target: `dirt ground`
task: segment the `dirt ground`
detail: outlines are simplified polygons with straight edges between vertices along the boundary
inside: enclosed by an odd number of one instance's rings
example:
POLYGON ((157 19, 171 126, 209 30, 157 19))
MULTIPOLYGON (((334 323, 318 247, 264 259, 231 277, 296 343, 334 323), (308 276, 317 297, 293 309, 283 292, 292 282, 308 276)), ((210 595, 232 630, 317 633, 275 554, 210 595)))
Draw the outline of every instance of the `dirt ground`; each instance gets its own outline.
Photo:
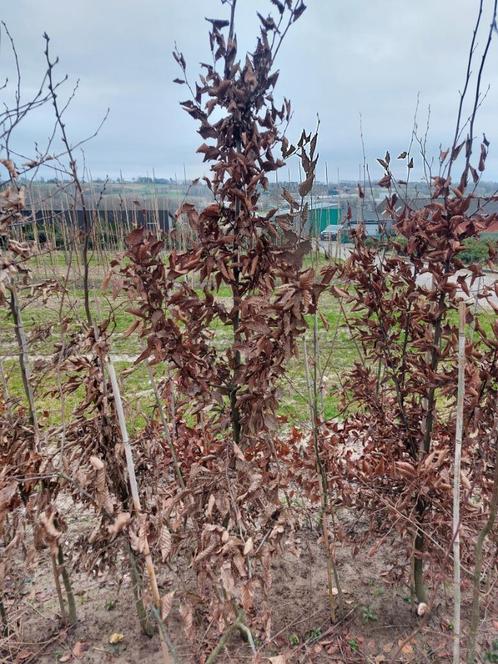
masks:
MULTIPOLYGON (((326 566, 318 533, 313 527, 304 527, 297 535, 298 556, 288 552, 275 559, 271 602, 274 616, 271 642, 256 639, 258 659, 254 661, 248 644, 236 633, 228 643, 219 662, 319 663, 450 662, 452 643, 452 604, 450 591, 439 585, 437 599, 429 615, 422 619, 417 617, 412 607, 408 586, 388 580, 388 570, 402 571, 403 562, 395 558, 387 546, 370 556, 372 547, 361 546, 353 557, 353 543, 337 545, 337 565, 344 597, 344 610, 335 623, 331 622, 328 608, 326 566)), ((11 617, 15 614, 17 626, 14 631, 0 643, 0 662, 31 663, 71 662, 75 664, 120 663, 137 663, 150 664, 161 661, 157 635, 151 638, 141 635, 126 565, 120 578, 93 578, 73 572, 73 582, 77 592, 78 624, 72 628, 61 628, 58 616, 58 606, 48 554, 44 554, 33 573, 19 565, 15 577, 16 595, 21 590, 22 600, 18 606, 9 602, 9 585, 5 590, 6 607, 11 617)), ((498 638, 498 597, 495 580, 483 595, 482 662, 498 660, 489 659, 493 640, 498 638)), ((210 654, 201 647, 195 648, 184 639, 177 605, 168 619, 168 632, 175 646, 177 661, 181 663, 202 662, 210 654)), ((469 582, 465 580, 463 611, 465 628, 470 603, 469 582)), ((211 642, 213 648, 218 637, 213 632, 211 642)), ((79 522, 76 514, 72 522, 79 522)))

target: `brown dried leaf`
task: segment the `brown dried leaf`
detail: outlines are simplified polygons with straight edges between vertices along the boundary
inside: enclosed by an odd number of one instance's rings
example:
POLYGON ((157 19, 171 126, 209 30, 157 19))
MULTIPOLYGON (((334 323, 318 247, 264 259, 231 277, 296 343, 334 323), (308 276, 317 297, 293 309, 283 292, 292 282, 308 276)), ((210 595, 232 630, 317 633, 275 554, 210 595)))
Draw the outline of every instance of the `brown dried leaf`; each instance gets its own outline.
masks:
POLYGON ((249 537, 247 541, 245 543, 243 552, 244 556, 246 556, 253 551, 254 545, 253 538, 249 537))
POLYGON ((120 512, 113 523, 107 527, 109 534, 114 537, 124 529, 129 523, 132 515, 128 512, 120 512))
POLYGON ((233 443, 233 448, 235 455, 240 461, 244 461, 246 460, 244 455, 240 447, 235 443, 233 443))
POLYGON ((18 177, 18 173, 16 169, 15 165, 13 161, 9 159, 0 159, 0 163, 6 168, 9 174, 9 175, 12 179, 16 179, 18 177))
POLYGON ((0 514, 9 507, 10 502, 13 497, 16 493, 17 487, 17 481, 11 481, 0 489, 0 514))
POLYGON ((231 569, 231 564, 229 560, 223 563, 220 572, 223 587, 228 597, 233 597, 235 590, 235 584, 233 576, 231 569))
POLYGON ((188 638, 193 638, 193 610, 191 605, 186 601, 181 604, 179 611, 182 621, 184 630, 188 638))
POLYGON ((172 608, 175 591, 171 591, 165 595, 161 599, 161 620, 165 621, 170 613, 172 608))
POLYGON ((81 641, 77 641, 74 646, 72 650, 72 656, 78 658, 82 657, 87 650, 89 649, 89 645, 86 643, 81 641))
POLYGON ((91 456, 89 460, 91 464, 95 470, 99 471, 104 469, 104 463, 102 460, 95 456, 91 456))
POLYGON ((172 547, 172 539, 170 531, 167 525, 162 525, 160 532, 159 541, 159 545, 161 553, 162 563, 166 562, 170 554, 172 547))

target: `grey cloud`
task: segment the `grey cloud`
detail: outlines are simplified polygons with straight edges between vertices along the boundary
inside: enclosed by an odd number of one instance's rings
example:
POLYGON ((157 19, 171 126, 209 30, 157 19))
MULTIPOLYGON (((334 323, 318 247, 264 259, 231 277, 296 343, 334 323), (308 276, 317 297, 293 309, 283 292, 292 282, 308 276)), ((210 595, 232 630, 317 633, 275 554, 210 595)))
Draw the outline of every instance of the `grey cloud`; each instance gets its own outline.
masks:
MULTIPOLYGON (((419 124, 423 132, 428 106, 432 107, 428 148, 436 154, 439 143, 448 144, 453 131, 458 92, 462 86, 476 3, 468 0, 309 0, 308 10, 290 32, 277 63, 282 72, 276 94, 292 99, 295 116, 289 133, 298 135, 302 127, 314 127, 318 113, 320 120, 321 175, 327 161, 331 175, 340 167, 342 177, 356 178, 362 157, 358 119, 361 112, 368 160, 376 174, 375 159, 388 147, 393 153, 404 148, 410 140, 416 97, 420 93, 419 124)), ((80 78, 80 89, 67 120, 74 141, 92 132, 109 106, 112 113, 99 136, 85 148, 87 163, 94 175, 118 174, 121 169, 128 177, 153 171, 164 177, 182 173, 184 163, 189 176, 201 175, 203 167, 194 152, 198 141, 194 123, 177 107, 186 92, 171 81, 179 74, 171 55, 175 40, 185 55, 193 79, 200 61, 209 57, 206 16, 224 15, 228 9, 216 0, 70 0, 21 0, 4 8, 0 14, 14 34, 23 66, 23 80, 27 88, 33 88, 43 72, 42 32, 50 33, 53 53, 60 56, 60 74, 68 73, 72 81, 80 78)), ((491 87, 479 117, 477 131, 485 130, 492 144, 487 179, 498 179, 498 128, 495 117, 498 104, 498 47, 494 43, 483 81, 491 87)), ((257 28, 256 11, 266 12, 271 3, 264 0, 239 0, 238 31, 240 49, 252 49, 257 28)), ((41 140, 50 133, 51 115, 48 108, 28 122, 18 137, 21 149, 29 154, 33 140, 41 140)), ((8 64, 5 42, 0 55, 0 67, 8 64)), ((297 166, 290 164, 292 176, 297 177, 297 166)))

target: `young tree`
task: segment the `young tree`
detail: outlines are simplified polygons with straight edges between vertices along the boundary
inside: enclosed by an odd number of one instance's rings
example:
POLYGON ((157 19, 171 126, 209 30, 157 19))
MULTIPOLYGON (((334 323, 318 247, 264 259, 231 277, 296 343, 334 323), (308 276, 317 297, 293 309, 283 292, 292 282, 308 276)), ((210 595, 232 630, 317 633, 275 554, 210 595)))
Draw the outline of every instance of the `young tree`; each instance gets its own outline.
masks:
MULTIPOLYGON (((130 235, 128 256, 132 259, 134 277, 140 284, 141 307, 136 313, 146 321, 142 334, 147 340, 147 348, 141 356, 156 361, 167 360, 175 371, 181 391, 202 405, 217 403, 216 420, 221 429, 230 422, 234 444, 246 447, 255 436, 275 428, 276 385, 286 362, 296 350, 295 340, 305 329, 303 314, 315 306, 313 271, 302 271, 302 258, 310 245, 293 231, 298 204, 287 194, 291 210, 284 215, 274 208, 263 214, 259 204, 261 194, 268 186, 268 174, 283 166, 283 159, 274 155, 279 145, 284 159, 299 151, 307 175, 300 192, 303 198, 311 191, 316 161, 316 138, 303 133, 296 149, 280 134, 279 125, 286 125, 290 118, 290 102, 277 108, 272 97, 279 73, 273 70, 274 62, 288 29, 304 11, 304 3, 277 3, 278 19, 261 17, 261 32, 254 52, 239 63, 234 21, 236 5, 236 0, 230 4, 230 20, 211 20, 210 42, 214 64, 203 65, 204 72, 193 90, 188 80, 186 64, 182 54, 174 53, 184 77, 177 80, 191 91, 192 98, 182 103, 183 108, 199 123, 199 133, 205 141, 197 150, 211 166, 211 178, 204 179, 215 200, 200 212, 187 202, 178 212, 186 216, 196 235, 193 245, 181 254, 174 250, 169 257, 169 270, 162 263, 162 244, 149 237, 143 228, 130 235), (227 329, 231 337, 226 351, 220 353, 209 327, 215 324, 227 329), (216 293, 228 287, 232 304, 228 307, 216 300, 216 293), (184 277, 189 274, 199 275, 199 287, 196 291, 184 277)), ((304 208, 299 216, 303 224, 307 215, 304 208)))
MULTIPOLYGON (((406 185, 414 164, 413 154, 404 150, 397 159, 406 163, 406 175, 401 179, 396 177, 389 152, 379 161, 385 172, 378 184, 388 189, 386 212, 398 237, 393 240, 386 238, 382 253, 368 246, 363 228, 355 234, 355 248, 340 273, 349 291, 334 290, 358 313, 350 322, 352 334, 364 352, 363 363, 357 363, 349 377, 344 398, 358 410, 339 435, 346 437, 359 430, 362 449, 359 461, 349 467, 358 488, 358 503, 375 512, 374 526, 391 533, 391 523, 379 519, 379 511, 395 515, 396 529, 409 539, 413 568, 413 583, 420 615, 426 611, 429 602, 424 575, 424 562, 429 559, 446 565, 454 535, 451 525, 452 486, 451 478, 454 455, 458 333, 457 312, 461 302, 470 297, 470 289, 484 270, 475 263, 466 268, 460 257, 466 240, 476 238, 497 219, 487 211, 486 201, 475 197, 475 189, 485 168, 489 143, 484 135, 477 162, 473 166, 474 125, 481 98, 481 79, 494 29, 497 5, 494 1, 493 20, 489 28, 475 82, 470 119, 462 126, 463 104, 469 88, 478 31, 483 8, 481 1, 471 44, 464 88, 461 94, 452 146, 441 152, 439 175, 432 177, 430 201, 421 206, 408 198, 406 185), (463 161, 458 183, 453 182, 452 171, 463 161), (467 126, 468 134, 462 141, 462 133, 467 126)), ((465 490, 461 507, 461 528, 469 528, 476 511, 470 498, 474 495, 484 505, 489 498, 488 481, 482 478, 482 440, 487 440, 494 428, 492 412, 497 378, 496 353, 498 326, 495 321, 490 331, 485 331, 468 306, 466 322, 475 324, 476 337, 467 343, 466 385, 463 430, 462 482, 465 490)), ((496 309, 495 288, 486 287, 476 297, 488 307, 496 309)), ((467 538, 464 554, 470 560, 472 552, 467 538)), ((494 248, 489 246, 490 259, 494 258, 494 248)))
MULTIPOLYGON (((178 51, 173 54, 183 73, 179 81, 193 96, 181 105, 198 123, 203 142, 198 151, 210 165, 211 176, 204 179, 214 201, 200 211, 187 202, 179 210, 196 234, 186 251, 172 251, 165 266, 162 242, 139 227, 128 236, 128 265, 123 269, 140 336, 147 342, 139 359, 154 364, 164 362, 177 394, 173 440, 183 482, 169 490, 177 493, 169 520, 174 537, 187 542, 192 535, 178 526, 187 516, 194 525, 193 562, 206 607, 221 629, 250 620, 253 625, 262 624, 269 633, 271 616, 268 604, 263 602, 257 612, 254 597, 257 588, 267 591, 271 584, 270 559, 293 517, 281 499, 289 480, 275 453, 277 386, 287 362, 297 350, 296 340, 306 329, 305 313, 315 311, 317 298, 324 285, 316 283, 314 271, 303 269, 302 261, 311 244, 302 238, 308 217, 304 200, 311 190, 315 173, 317 136, 303 133, 295 148, 281 132, 290 120, 290 102, 277 106, 272 95, 278 76, 274 62, 289 29, 306 9, 302 1, 273 2, 278 16, 260 17, 261 29, 254 52, 239 61, 235 28, 236 0, 230 1, 230 19, 208 19, 211 26, 209 35, 213 64, 205 64, 198 83, 190 84, 184 57, 178 51), (300 158, 306 177, 300 187, 300 204, 287 191, 283 192, 290 211, 261 210, 260 196, 269 184, 269 174, 283 166, 285 159, 296 153, 300 158), (216 298, 228 291, 229 305, 216 298), (219 337, 228 338, 224 349, 220 349, 219 337), (191 283, 198 278, 197 289, 191 283)), ((187 597, 182 603, 186 628, 192 630, 192 608, 187 597)))

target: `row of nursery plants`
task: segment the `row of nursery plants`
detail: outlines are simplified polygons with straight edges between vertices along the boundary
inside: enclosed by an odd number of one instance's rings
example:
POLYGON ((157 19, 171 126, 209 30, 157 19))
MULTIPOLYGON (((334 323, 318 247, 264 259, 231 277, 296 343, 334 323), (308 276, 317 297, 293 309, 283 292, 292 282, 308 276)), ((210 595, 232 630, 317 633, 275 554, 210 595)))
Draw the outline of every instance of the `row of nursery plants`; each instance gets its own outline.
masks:
MULTIPOLYGON (((348 259, 318 260, 319 245, 308 235, 308 206, 318 162, 318 134, 304 131, 293 145, 287 135, 292 105, 273 99, 278 77, 275 61, 288 32, 305 11, 303 0, 271 0, 272 14, 260 17, 260 31, 253 51, 240 60, 235 27, 236 0, 230 0, 228 19, 209 19, 210 64, 203 64, 199 80, 191 81, 183 54, 174 52, 187 98, 181 105, 197 124, 212 202, 200 210, 185 201, 176 218, 189 227, 189 242, 177 248, 152 230, 137 226, 127 234, 125 251, 114 256, 102 289, 125 301, 135 320, 127 332, 142 350, 136 362, 145 365, 155 403, 141 427, 130 430, 119 374, 112 359, 114 322, 92 307, 91 260, 95 231, 77 168, 77 149, 68 134, 59 81, 46 37, 47 71, 37 95, 25 102, 18 90, 13 104, 0 112, 0 156, 4 173, 0 194, 0 302, 14 325, 24 399, 10 396, 6 381, 0 387, 0 613, 2 621, 2 656, 16 658, 19 628, 16 615, 19 566, 50 565, 61 621, 69 626, 78 620, 76 580, 84 574, 120 577, 125 567, 131 576, 138 620, 143 632, 158 639, 164 663, 178 660, 178 647, 185 643, 198 661, 215 662, 229 640, 242 636, 255 659, 262 658, 272 636, 272 570, 284 550, 298 551, 305 513, 312 512, 326 567, 328 609, 333 624, 347 614, 336 551, 352 536, 356 546, 395 551, 400 563, 384 571, 396 582, 408 582, 414 594, 413 630, 427 620, 454 566, 472 592, 470 617, 460 623, 460 584, 455 585, 455 656, 475 663, 479 652, 480 597, 496 573, 496 521, 498 498, 498 321, 477 311, 497 311, 498 285, 484 287, 475 306, 461 252, 497 219, 483 207, 469 213, 476 185, 484 172, 489 143, 484 136, 475 159, 474 119, 480 103, 479 75, 471 121, 463 124, 461 108, 469 87, 474 41, 453 144, 440 154, 439 173, 430 180, 433 197, 421 210, 412 208, 405 194, 414 154, 380 158, 389 215, 397 232, 372 247, 359 227, 348 259), (57 248, 18 237, 25 204, 22 180, 47 163, 72 179, 72 203, 85 213, 66 250, 68 271, 46 281, 34 280, 30 267, 39 255, 57 248), (356 361, 335 389, 342 405, 339 418, 324 417, 324 373, 318 333, 323 297, 334 297, 356 351, 356 361), (59 341, 35 369, 51 377, 51 396, 61 407, 57 426, 40 415, 33 383, 33 360, 23 320, 31 302, 43 299, 58 302, 60 316, 48 324, 59 341), (30 112, 45 104, 53 107, 60 152, 51 143, 26 162, 12 148, 18 127, 30 112), (289 362, 300 354, 305 368, 309 421, 290 430, 276 413, 289 362), (283 205, 261 214, 257 204, 270 179, 290 159, 298 159, 303 175, 298 196, 283 189, 283 205), (84 320, 75 320, 68 277, 75 253, 82 268, 84 320), (67 518, 76 509, 90 515, 91 529, 82 533, 67 518), (351 536, 340 522, 344 512, 368 525, 351 536), (408 175, 395 176, 404 163, 408 175)), ((471 283, 483 276, 482 263, 468 265, 471 283)), ((334 337, 329 332, 330 362, 334 362, 334 337)))

